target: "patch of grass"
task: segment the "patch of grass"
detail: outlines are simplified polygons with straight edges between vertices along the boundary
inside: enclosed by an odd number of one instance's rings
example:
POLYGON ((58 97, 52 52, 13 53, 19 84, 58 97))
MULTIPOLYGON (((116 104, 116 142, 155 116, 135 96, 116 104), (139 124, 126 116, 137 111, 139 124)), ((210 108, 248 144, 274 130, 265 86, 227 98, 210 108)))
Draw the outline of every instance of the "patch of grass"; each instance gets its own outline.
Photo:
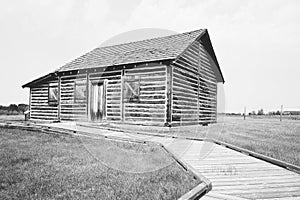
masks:
POLYGON ((192 174, 188 173, 166 154, 159 146, 119 142, 102 139, 96 140, 84 139, 63 135, 55 135, 38 132, 24 131, 13 129, 0 128, 0 199, 176 199, 200 183, 199 180, 195 180, 192 174), (162 166, 156 169, 155 166, 162 166))
MULTIPOLYGON (((284 119, 281 123, 278 118, 248 118, 244 121, 242 116, 238 117, 231 117, 227 116, 221 118, 217 124, 211 124, 207 126, 187 126, 170 128, 162 127, 137 126, 127 125, 124 127, 129 130, 135 130, 151 132, 157 134, 167 134, 192 137, 216 139, 231 144, 259 153, 293 164, 300 166, 300 120, 284 119)), ((122 127, 122 126, 114 124, 115 126, 122 127)))
POLYGON ((11 114, 3 113, 1 114, 0 112, 0 121, 24 121, 25 117, 24 114, 18 114, 20 113, 16 114, 11 114))

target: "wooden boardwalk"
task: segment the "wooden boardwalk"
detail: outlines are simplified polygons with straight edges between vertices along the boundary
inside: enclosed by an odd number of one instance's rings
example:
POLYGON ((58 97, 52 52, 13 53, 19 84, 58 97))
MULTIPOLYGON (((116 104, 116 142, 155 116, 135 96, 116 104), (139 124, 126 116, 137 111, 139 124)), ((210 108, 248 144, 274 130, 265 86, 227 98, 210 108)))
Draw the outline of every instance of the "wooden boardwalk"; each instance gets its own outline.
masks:
POLYGON ((213 143, 200 141, 186 141, 188 148, 185 147, 181 144, 176 145, 172 144, 168 147, 183 160, 206 177, 212 182, 212 193, 224 194, 249 199, 300 199, 300 174, 293 172, 264 161, 241 153, 213 143), (181 151, 182 148, 186 148, 181 151))
POLYGON ((85 132, 110 136, 114 136, 124 138, 130 138, 158 142, 163 144, 167 149, 175 154, 183 161, 191 166, 207 178, 212 182, 212 191, 203 197, 203 199, 283 199, 300 199, 300 174, 288 170, 270 163, 233 150, 211 142, 180 139, 130 134, 122 132, 83 127, 78 126, 76 127, 68 125, 60 125, 60 127, 85 132))

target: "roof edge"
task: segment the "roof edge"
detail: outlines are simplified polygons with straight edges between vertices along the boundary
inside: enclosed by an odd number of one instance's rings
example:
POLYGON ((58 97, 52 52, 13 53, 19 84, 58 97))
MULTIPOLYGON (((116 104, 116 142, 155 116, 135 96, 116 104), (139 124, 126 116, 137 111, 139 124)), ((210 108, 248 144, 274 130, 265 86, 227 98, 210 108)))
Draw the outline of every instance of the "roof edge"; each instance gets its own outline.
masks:
POLYGON ((194 44, 194 42, 199 40, 206 35, 207 35, 207 40, 208 44, 211 49, 212 50, 207 50, 209 54, 210 54, 216 65, 219 72, 220 72, 221 80, 222 78, 221 82, 224 83, 225 83, 224 77, 223 75, 220 67, 216 56, 211 42, 209 34, 207 29, 206 28, 201 30, 203 30, 203 31, 199 36, 195 38, 195 39, 191 44, 186 47, 184 51, 178 55, 175 59, 175 61, 179 59, 181 56, 182 55, 194 44))
POLYGON ((181 56, 182 55, 192 46, 194 42, 201 38, 206 32, 207 34, 207 29, 200 29, 204 31, 196 37, 193 42, 190 43, 192 44, 190 44, 178 55, 177 56, 175 59, 176 62, 181 56))
POLYGON ((161 62, 166 64, 167 65, 166 63, 168 63, 174 60, 176 58, 167 58, 163 59, 157 59, 139 62, 130 62, 117 65, 103 66, 96 66, 83 69, 72 69, 61 71, 56 71, 52 72, 40 77, 33 80, 23 85, 22 84, 22 88, 28 87, 30 88, 31 86, 44 80, 55 76, 55 77, 64 72, 78 71, 81 70, 89 70, 97 68, 101 68, 116 67, 124 66, 128 65, 149 63, 161 62))
MULTIPOLYGON (((211 41, 208 31, 206 29, 206 34, 202 36, 207 36, 207 41, 206 41, 209 48, 210 49, 206 49, 207 51, 210 55, 214 61, 217 67, 219 72, 220 72, 220 74, 222 81, 220 82, 225 83, 225 80, 223 75, 219 64, 217 58, 212 44, 211 41)), ((206 46, 204 43, 204 47, 206 46)))
POLYGON ((50 73, 49 73, 43 76, 33 80, 34 81, 31 81, 21 86, 23 87, 21 88, 30 87, 34 84, 41 81, 51 77, 54 75, 56 76, 56 72, 52 72, 50 73))

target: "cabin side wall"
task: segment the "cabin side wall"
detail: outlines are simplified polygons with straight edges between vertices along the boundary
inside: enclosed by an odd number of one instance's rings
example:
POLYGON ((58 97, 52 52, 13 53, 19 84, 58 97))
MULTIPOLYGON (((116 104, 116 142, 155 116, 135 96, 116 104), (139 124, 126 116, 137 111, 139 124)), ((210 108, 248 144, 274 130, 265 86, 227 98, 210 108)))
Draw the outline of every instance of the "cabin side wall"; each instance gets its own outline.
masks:
POLYGON ((100 68, 87 70, 80 73, 77 71, 60 73, 54 80, 44 82, 31 88, 30 97, 30 103, 31 119, 37 120, 66 121, 89 121, 90 97, 90 89, 92 82, 106 81, 106 113, 105 120, 109 122, 120 122, 134 124, 162 125, 166 122, 167 104, 166 106, 167 92, 167 66, 157 63, 149 63, 116 69, 100 68), (55 105, 49 105, 48 99, 49 87, 50 84, 56 84, 58 86, 58 103, 55 105), (81 86, 86 88, 85 94, 81 99, 76 98, 77 88, 81 86), (135 92, 135 89, 138 94, 137 99, 127 97, 135 92))
POLYGON ((129 88, 128 83, 130 83, 130 79, 134 77, 138 80, 139 93, 139 97, 137 101, 131 101, 130 99, 126 99, 126 95, 123 94, 124 110, 124 122, 127 123, 139 124, 150 125, 159 125, 163 126, 166 122, 167 114, 167 66, 156 63, 151 64, 138 66, 133 69, 124 70, 123 85, 123 90, 124 94, 129 88))
POLYGON ((48 100, 48 94, 49 84, 56 84, 58 81, 58 79, 52 79, 54 80, 49 80, 44 82, 44 83, 34 87, 30 88, 30 97, 29 101, 30 108, 29 106, 30 114, 30 119, 37 120, 45 120, 54 121, 58 120, 58 106, 56 105, 49 105, 48 100))
POLYGON ((212 61, 204 47, 200 41, 195 41, 172 65, 172 88, 171 101, 172 99, 171 108, 171 125, 182 125, 203 124, 216 123, 217 101, 217 83, 216 78, 212 69, 212 61))
POLYGON ((61 75, 60 80, 60 120, 65 121, 76 121, 80 120, 85 121, 87 120, 87 98, 78 100, 75 101, 74 92, 75 94, 75 87, 76 81, 81 81, 86 82, 86 74, 79 75, 73 74, 71 73, 72 72, 61 75))
POLYGON ((199 96, 200 108, 200 121, 204 122, 205 123, 216 123, 217 121, 217 79, 216 77, 213 69, 216 69, 216 65, 213 60, 209 54, 206 50, 203 44, 200 41, 200 92, 199 96))

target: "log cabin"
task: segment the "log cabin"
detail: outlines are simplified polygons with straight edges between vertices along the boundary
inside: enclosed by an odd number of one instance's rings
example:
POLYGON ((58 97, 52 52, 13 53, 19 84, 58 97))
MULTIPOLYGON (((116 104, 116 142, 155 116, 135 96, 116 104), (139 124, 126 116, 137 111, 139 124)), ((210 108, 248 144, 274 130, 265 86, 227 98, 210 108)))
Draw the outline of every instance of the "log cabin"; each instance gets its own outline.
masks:
POLYGON ((224 79, 213 48, 207 29, 201 29, 195 31, 115 45, 96 48, 55 70, 22 86, 30 89, 29 102, 30 120, 65 121, 83 121, 103 123, 123 123, 147 125, 171 126, 200 124, 205 125, 217 122, 217 83, 224 83, 224 79))

